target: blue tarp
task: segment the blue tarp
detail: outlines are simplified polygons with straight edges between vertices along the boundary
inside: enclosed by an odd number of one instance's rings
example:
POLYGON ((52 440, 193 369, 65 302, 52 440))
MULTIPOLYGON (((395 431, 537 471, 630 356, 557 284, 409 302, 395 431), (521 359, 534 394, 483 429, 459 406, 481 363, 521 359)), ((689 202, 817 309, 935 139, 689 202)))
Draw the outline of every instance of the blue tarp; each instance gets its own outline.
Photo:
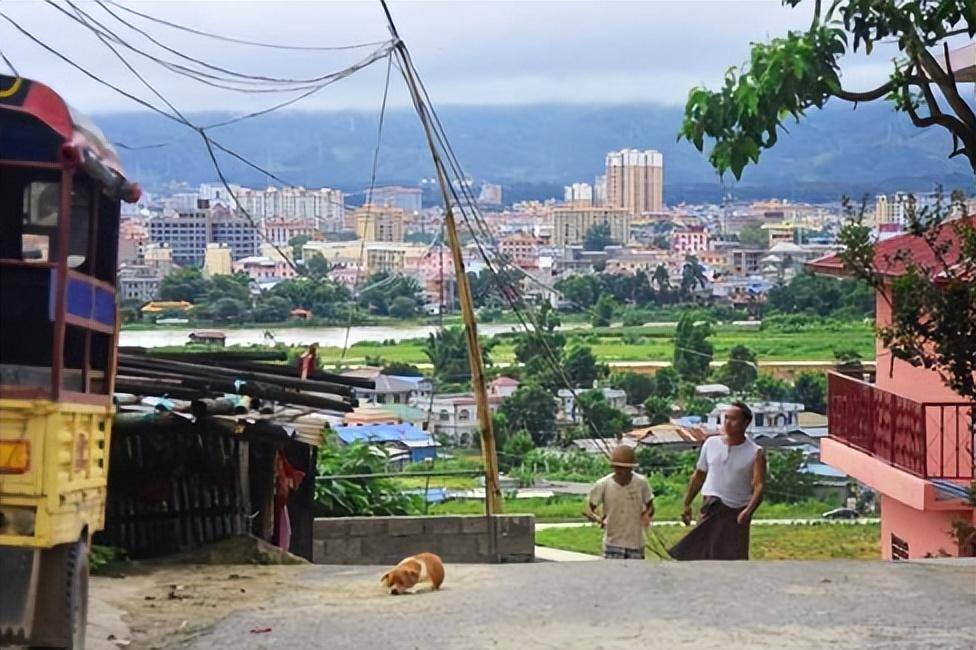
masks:
POLYGON ((348 444, 358 441, 378 443, 387 442, 414 441, 433 441, 430 435, 413 424, 409 423, 399 424, 374 424, 334 427, 333 429, 342 441, 348 444))

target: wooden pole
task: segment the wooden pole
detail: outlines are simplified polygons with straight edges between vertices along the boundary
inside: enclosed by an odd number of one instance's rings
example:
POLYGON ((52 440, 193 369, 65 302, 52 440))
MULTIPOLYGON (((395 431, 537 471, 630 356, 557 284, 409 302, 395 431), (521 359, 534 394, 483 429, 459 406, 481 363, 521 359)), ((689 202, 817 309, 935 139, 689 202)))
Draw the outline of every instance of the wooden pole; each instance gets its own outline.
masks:
POLYGON ((403 73, 416 109, 423 127, 434 165, 445 209, 445 228, 455 270, 458 296, 463 318, 468 346, 468 355, 472 378, 472 386, 478 411, 485 479, 486 503, 486 515, 500 514, 504 509, 499 485, 497 454, 486 390, 482 354, 478 340, 476 323, 469 283, 466 274, 445 169, 436 146, 429 118, 424 108, 411 68, 407 51, 399 37, 385 1, 381 0, 392 35, 396 41, 395 49, 401 60, 403 73))

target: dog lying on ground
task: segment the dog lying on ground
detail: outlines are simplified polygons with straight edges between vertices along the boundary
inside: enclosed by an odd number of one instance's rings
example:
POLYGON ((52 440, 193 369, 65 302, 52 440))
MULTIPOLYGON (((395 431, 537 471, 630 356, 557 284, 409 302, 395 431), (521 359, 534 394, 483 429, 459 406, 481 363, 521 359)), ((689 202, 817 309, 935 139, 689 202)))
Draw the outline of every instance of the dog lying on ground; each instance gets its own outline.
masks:
POLYGON ((430 582, 433 590, 438 590, 443 582, 445 573, 442 561, 437 555, 430 553, 421 553, 403 559, 391 570, 382 576, 381 582, 391 595, 405 594, 420 582, 430 582))

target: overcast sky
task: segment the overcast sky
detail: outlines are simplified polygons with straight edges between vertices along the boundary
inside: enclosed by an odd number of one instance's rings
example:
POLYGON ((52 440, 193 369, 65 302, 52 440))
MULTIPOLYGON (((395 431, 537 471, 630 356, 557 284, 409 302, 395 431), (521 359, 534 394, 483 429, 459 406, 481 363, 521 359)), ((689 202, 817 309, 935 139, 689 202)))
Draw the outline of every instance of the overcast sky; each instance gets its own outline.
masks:
MULTIPOLYGON (((542 102, 607 103, 642 101, 682 105, 692 85, 718 85, 727 67, 745 61, 750 43, 809 26, 811 2, 791 11, 776 0, 601 2, 391 2, 391 13, 436 104, 518 104, 542 102)), ((298 45, 340 45, 388 39, 385 17, 378 2, 138 2, 129 5, 147 14, 200 29, 240 38, 298 45)), ((118 14, 175 49, 208 62, 244 72, 291 77, 317 76, 340 69, 366 56, 371 48, 340 52, 282 52, 220 42, 175 30, 114 9, 118 14)), ((86 68, 144 98, 159 103, 91 32, 40 0, 6 0, 0 9, 32 34, 86 68)), ((6 21, 0 20, 0 46, 22 75, 47 82, 77 107, 89 112, 140 110, 138 106, 96 83, 29 40, 6 21)), ((243 95, 213 89, 163 70, 131 51, 123 50, 127 59, 141 71, 181 110, 258 109, 286 99, 290 95, 243 95)), ((385 60, 298 103, 297 108, 377 108, 382 92, 385 60)), ((864 89, 884 78, 892 52, 880 47, 871 58, 856 56, 845 65, 844 84, 852 89, 864 89)), ((141 51, 166 54, 117 21, 92 1, 76 3, 141 51)), ((408 99, 395 69, 390 104, 405 106, 408 99)))

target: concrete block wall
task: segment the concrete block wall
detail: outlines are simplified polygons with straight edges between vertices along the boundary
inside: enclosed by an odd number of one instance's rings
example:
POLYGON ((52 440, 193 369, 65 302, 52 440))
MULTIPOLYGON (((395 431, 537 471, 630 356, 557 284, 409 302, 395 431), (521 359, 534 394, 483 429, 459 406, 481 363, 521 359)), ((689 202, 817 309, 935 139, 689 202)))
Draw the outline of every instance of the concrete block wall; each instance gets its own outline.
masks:
POLYGON ((320 564, 394 565, 405 557, 422 552, 436 553, 447 563, 530 562, 534 560, 534 517, 530 515, 493 515, 496 544, 495 554, 492 553, 489 521, 485 516, 471 515, 447 515, 445 516, 316 518, 313 528, 313 562, 320 564))

